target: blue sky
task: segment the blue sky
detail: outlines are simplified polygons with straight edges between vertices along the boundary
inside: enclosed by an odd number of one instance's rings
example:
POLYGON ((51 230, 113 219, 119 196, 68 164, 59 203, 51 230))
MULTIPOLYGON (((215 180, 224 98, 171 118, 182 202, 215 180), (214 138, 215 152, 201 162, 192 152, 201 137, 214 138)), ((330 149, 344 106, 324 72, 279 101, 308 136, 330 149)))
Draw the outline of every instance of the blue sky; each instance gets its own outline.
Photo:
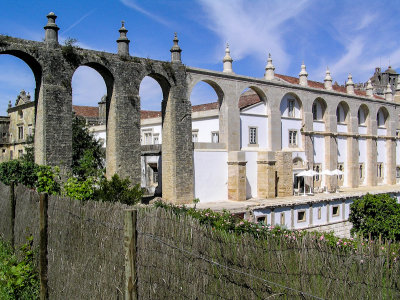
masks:
MULTIPOLYGON (((26 39, 41 41, 44 36, 43 26, 47 23, 46 14, 53 10, 58 17, 56 23, 60 28, 59 35, 61 43, 68 37, 76 38, 81 47, 116 53, 118 33, 122 20, 125 20, 129 38, 131 55, 162 60, 170 60, 170 50, 174 31, 179 35, 183 63, 189 66, 222 71, 222 61, 226 41, 230 44, 234 73, 257 77, 263 77, 267 54, 271 53, 277 73, 298 76, 303 59, 311 80, 323 81, 326 67, 330 68, 333 79, 343 84, 350 72, 355 82, 365 82, 372 74, 375 67, 380 66, 385 70, 390 63, 397 70, 400 66, 400 41, 399 37, 400 19, 400 7, 397 1, 328 1, 306 0, 289 1, 259 0, 173 0, 163 1, 113 0, 57 1, 1 0, 0 5, 0 33, 26 39)), ((34 80, 32 72, 22 61, 8 55, 0 55, 0 114, 5 115, 8 99, 14 102, 21 88, 33 94, 34 80)), ((95 106, 105 91, 105 85, 99 74, 87 67, 80 67, 73 77, 73 104, 95 106)), ((144 79, 141 88, 142 107, 146 109, 159 109, 162 95, 159 86, 151 79, 144 79)), ((191 96, 192 104, 214 101, 217 97, 206 83, 197 85, 191 96)))

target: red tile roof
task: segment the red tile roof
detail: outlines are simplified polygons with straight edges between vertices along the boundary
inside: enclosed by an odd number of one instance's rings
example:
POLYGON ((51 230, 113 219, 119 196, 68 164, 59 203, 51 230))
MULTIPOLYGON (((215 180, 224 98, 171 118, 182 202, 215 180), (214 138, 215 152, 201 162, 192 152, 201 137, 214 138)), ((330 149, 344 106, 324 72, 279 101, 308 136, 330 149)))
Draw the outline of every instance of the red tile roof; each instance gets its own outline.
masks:
POLYGON ((141 114, 140 118, 142 119, 146 119, 151 118, 161 117, 161 112, 157 111, 153 111, 141 110, 141 114))
MULTIPOLYGON (((279 74, 275 74, 275 76, 289 83, 294 84, 299 84, 299 78, 279 74)), ((324 83, 308 80, 308 86, 314 88, 321 89, 325 89, 324 87, 324 83)), ((334 91, 335 91, 343 93, 346 93, 346 88, 343 86, 338 85, 334 83, 332 87, 334 91)), ((366 92, 361 90, 355 89, 355 94, 359 96, 366 96, 366 92)), ((377 99, 383 100, 385 99, 374 94, 374 98, 377 99)))
POLYGON ((85 117, 88 118, 88 117, 95 118, 99 116, 99 111, 98 107, 86 106, 81 106, 73 105, 73 110, 77 116, 85 117))

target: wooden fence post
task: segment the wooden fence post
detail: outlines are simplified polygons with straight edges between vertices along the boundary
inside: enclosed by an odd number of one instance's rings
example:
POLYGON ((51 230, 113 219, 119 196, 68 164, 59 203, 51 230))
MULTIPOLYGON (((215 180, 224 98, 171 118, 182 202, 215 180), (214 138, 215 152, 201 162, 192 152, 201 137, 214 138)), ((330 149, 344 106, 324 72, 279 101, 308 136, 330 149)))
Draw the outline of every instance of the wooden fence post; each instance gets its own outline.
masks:
POLYGON ((15 218, 16 210, 15 212, 16 207, 15 192, 15 183, 16 182, 12 181, 10 183, 10 200, 11 218, 11 246, 14 251, 15 249, 15 218))
POLYGON ((137 219, 137 209, 129 209, 125 210, 124 221, 124 237, 125 259, 125 300, 138 300, 137 271, 137 231, 136 227, 137 219))
POLYGON ((39 265, 40 287, 40 300, 48 300, 48 260, 47 256, 48 234, 48 195, 49 194, 45 193, 40 195, 40 230, 39 253, 39 265))

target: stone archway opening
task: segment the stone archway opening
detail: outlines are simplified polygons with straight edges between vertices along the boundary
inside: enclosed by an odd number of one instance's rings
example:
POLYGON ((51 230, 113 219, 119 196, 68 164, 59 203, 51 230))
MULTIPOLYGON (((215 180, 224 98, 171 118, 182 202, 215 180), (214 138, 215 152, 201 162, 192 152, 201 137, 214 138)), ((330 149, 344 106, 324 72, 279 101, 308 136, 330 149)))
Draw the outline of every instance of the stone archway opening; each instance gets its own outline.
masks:
POLYGON ((5 51, 0 53, 5 55, 0 55, 0 65, 3 76, 0 77, 1 98, 0 107, 2 121, 0 127, 0 141, 1 145, 0 154, 0 162, 18 158, 28 154, 33 161, 34 135, 36 120, 36 112, 41 82, 41 67, 37 61, 27 53, 20 51, 5 51))
POLYGON ((223 92, 215 82, 204 80, 206 81, 200 81, 192 88, 190 95, 190 101, 192 105, 192 142, 197 143, 221 143, 220 118, 219 110, 223 101, 223 92), (204 127, 204 122, 207 122, 208 126, 204 127))
POLYGON ((162 154, 161 150, 163 131, 163 123, 162 106, 165 101, 162 100, 167 99, 168 95, 164 95, 163 91, 159 82, 150 76, 145 76, 140 84, 139 90, 140 104, 140 143, 142 148, 141 155, 141 186, 145 192, 145 196, 162 196, 162 178, 161 174, 162 170, 162 154))
POLYGON ((262 90, 255 86, 251 86, 243 90, 238 101, 238 105, 240 116, 240 149, 247 148, 259 148, 268 149, 268 114, 269 116, 266 96, 262 90), (255 119, 254 116, 258 116, 255 119))

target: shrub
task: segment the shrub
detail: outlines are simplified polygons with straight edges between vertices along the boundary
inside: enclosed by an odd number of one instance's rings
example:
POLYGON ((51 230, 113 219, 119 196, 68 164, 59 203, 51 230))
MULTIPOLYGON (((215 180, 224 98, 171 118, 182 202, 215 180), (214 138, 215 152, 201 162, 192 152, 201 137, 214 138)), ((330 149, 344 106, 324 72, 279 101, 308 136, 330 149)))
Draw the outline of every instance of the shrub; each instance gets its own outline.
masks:
POLYGON ((380 237, 400 241, 400 206, 395 199, 386 194, 380 195, 374 195, 368 194, 363 197, 354 201, 350 206, 351 210, 349 220, 353 224, 352 233, 362 234, 365 236, 371 234, 371 237, 375 239, 380 237))
POLYGON ((94 195, 95 190, 94 186, 96 182, 95 178, 91 177, 89 177, 85 180, 79 180, 78 178, 74 177, 70 177, 67 181, 64 186, 64 195, 69 197, 73 199, 76 199, 82 201, 92 200, 94 195))
POLYGON ((33 238, 29 236, 27 243, 23 245, 20 249, 22 259, 18 259, 16 255, 12 252, 11 246, 0 240, 0 299, 39 299, 39 282, 37 270, 34 263, 34 253, 32 249, 33 238))
POLYGON ((130 187, 131 184, 129 178, 122 179, 115 173, 110 180, 104 179, 100 181, 100 187, 94 191, 94 200, 108 202, 119 202, 130 205, 133 205, 141 201, 142 195, 143 197, 143 192, 138 183, 134 187, 130 187))
POLYGON ((61 187, 58 181, 56 181, 60 179, 59 176, 59 171, 60 171, 58 167, 54 167, 54 170, 52 167, 48 166, 40 166, 39 172, 37 173, 38 179, 36 184, 37 192, 42 193, 47 193, 53 195, 59 195, 61 191, 61 187))
POLYGON ((34 187, 36 183, 38 178, 37 174, 41 168, 36 164, 30 161, 24 160, 12 160, 6 162, 0 163, 0 181, 8 185, 13 181, 24 185, 30 187, 34 187))

